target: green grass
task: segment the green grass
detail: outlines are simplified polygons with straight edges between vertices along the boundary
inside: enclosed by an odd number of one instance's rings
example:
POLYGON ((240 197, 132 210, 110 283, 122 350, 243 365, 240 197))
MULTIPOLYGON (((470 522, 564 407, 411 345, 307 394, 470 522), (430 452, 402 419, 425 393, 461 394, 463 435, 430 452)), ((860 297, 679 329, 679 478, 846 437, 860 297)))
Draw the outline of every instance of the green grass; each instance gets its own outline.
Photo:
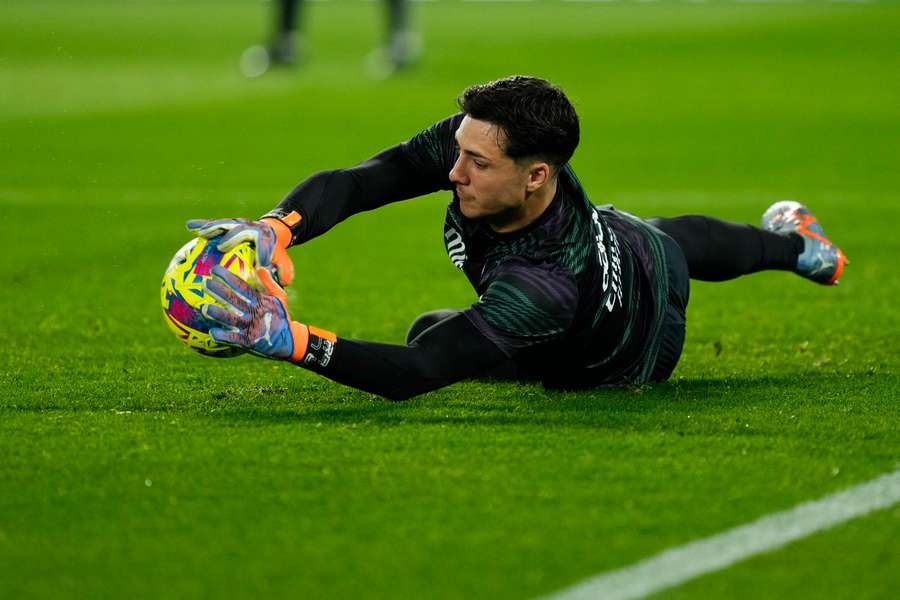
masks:
MULTIPOLYGON (((900 11, 896 5, 682 3, 579 5, 551 2, 517 5, 440 2, 415 5, 427 46, 419 67, 385 83, 367 79, 363 59, 381 34, 377 2, 312 3, 308 21, 313 57, 305 68, 247 82, 236 72, 239 51, 263 37, 269 6, 250 2, 22 2, 7 3, 0 25, 0 215, 4 224, 0 326, 7 347, 0 358, 0 597, 531 597, 873 477, 900 464, 898 242, 900 127, 900 11), (535 73, 561 83, 577 102, 585 136, 573 164, 594 198, 642 215, 702 213, 754 223, 770 201, 791 196, 808 202, 853 261, 840 287, 826 290, 780 272, 693 287, 686 350, 671 383, 638 390, 561 394, 530 385, 470 381, 398 405, 322 380, 298 368, 248 357, 218 361, 189 353, 170 335, 160 316, 157 287, 167 260, 188 237, 182 225, 187 218, 262 214, 306 174, 352 163, 454 111, 454 96, 466 85, 515 72, 535 73)), ((356 217, 293 253, 299 281, 290 293, 294 316, 349 336, 399 343, 411 319, 427 309, 470 304, 474 294, 443 252, 440 233, 446 196, 438 195, 356 217)), ((894 507, 661 593, 662 598, 887 597, 900 586, 900 513, 894 507)))

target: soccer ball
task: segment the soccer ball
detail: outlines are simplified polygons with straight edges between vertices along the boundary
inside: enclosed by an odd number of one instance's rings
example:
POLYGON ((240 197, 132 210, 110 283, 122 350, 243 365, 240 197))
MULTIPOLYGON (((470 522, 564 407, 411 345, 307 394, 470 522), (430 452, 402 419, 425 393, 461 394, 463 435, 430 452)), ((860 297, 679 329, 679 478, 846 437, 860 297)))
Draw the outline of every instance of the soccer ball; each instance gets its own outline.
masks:
POLYGON ((218 251, 215 243, 202 238, 195 238, 183 246, 176 254, 166 269, 162 282, 161 299, 164 318, 175 335, 191 349, 206 355, 218 357, 229 357, 241 354, 244 350, 215 342, 209 334, 209 329, 218 325, 202 315, 199 306, 205 303, 222 305, 219 301, 207 294, 204 285, 215 265, 220 264, 242 279, 251 283, 255 283, 256 255, 253 247, 248 241, 227 252, 218 251))

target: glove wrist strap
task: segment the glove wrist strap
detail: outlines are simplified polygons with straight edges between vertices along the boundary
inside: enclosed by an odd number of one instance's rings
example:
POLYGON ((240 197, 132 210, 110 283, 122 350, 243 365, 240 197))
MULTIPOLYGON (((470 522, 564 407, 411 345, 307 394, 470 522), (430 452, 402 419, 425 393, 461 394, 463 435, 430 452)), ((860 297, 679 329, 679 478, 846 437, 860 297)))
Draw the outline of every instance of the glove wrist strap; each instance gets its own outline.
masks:
POLYGON ((274 211, 264 216, 259 220, 268 224, 275 230, 277 242, 277 246, 286 249, 292 244, 294 235, 293 229, 302 219, 301 215, 296 211, 285 214, 274 211))
POLYGON ((290 361, 308 368, 313 367, 325 368, 330 363, 337 338, 335 333, 319 328, 292 321, 291 330, 294 341, 294 351, 290 357, 290 361))

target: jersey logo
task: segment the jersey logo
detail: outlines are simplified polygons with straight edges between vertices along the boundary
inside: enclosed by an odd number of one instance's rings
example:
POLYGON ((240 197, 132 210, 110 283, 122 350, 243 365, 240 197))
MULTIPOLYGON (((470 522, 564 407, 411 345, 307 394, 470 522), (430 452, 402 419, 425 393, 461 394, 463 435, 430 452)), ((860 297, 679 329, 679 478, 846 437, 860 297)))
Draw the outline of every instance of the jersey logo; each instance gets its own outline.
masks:
POLYGON ((608 252, 607 250, 603 228, 598 213, 594 211, 592 217, 599 262, 602 268, 602 291, 604 295, 611 286, 611 292, 608 296, 604 305, 607 311, 611 312, 615 309, 616 305, 623 306, 623 295, 621 281, 621 264, 619 247, 617 237, 610 229, 610 247, 608 252))
POLYGON ((445 244, 448 255, 452 263, 458 268, 462 270, 467 259, 466 252, 466 247, 461 235, 458 231, 451 227, 447 226, 445 230, 445 244))

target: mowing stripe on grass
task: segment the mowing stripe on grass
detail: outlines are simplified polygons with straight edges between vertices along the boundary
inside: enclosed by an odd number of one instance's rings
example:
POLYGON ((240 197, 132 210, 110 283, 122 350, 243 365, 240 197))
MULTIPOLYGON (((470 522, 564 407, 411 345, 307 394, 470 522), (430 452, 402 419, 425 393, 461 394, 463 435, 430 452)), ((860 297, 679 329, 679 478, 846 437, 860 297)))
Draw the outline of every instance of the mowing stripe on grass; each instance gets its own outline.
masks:
POLYGON ((788 543, 876 510, 887 508, 900 502, 900 471, 896 471, 814 501, 804 503, 785 511, 768 515, 750 523, 668 550, 627 567, 593 577, 548 597, 553 600, 568 600, 584 598, 601 598, 605 600, 623 600, 639 598, 682 583, 701 575, 721 569, 760 553, 776 549, 788 543))

